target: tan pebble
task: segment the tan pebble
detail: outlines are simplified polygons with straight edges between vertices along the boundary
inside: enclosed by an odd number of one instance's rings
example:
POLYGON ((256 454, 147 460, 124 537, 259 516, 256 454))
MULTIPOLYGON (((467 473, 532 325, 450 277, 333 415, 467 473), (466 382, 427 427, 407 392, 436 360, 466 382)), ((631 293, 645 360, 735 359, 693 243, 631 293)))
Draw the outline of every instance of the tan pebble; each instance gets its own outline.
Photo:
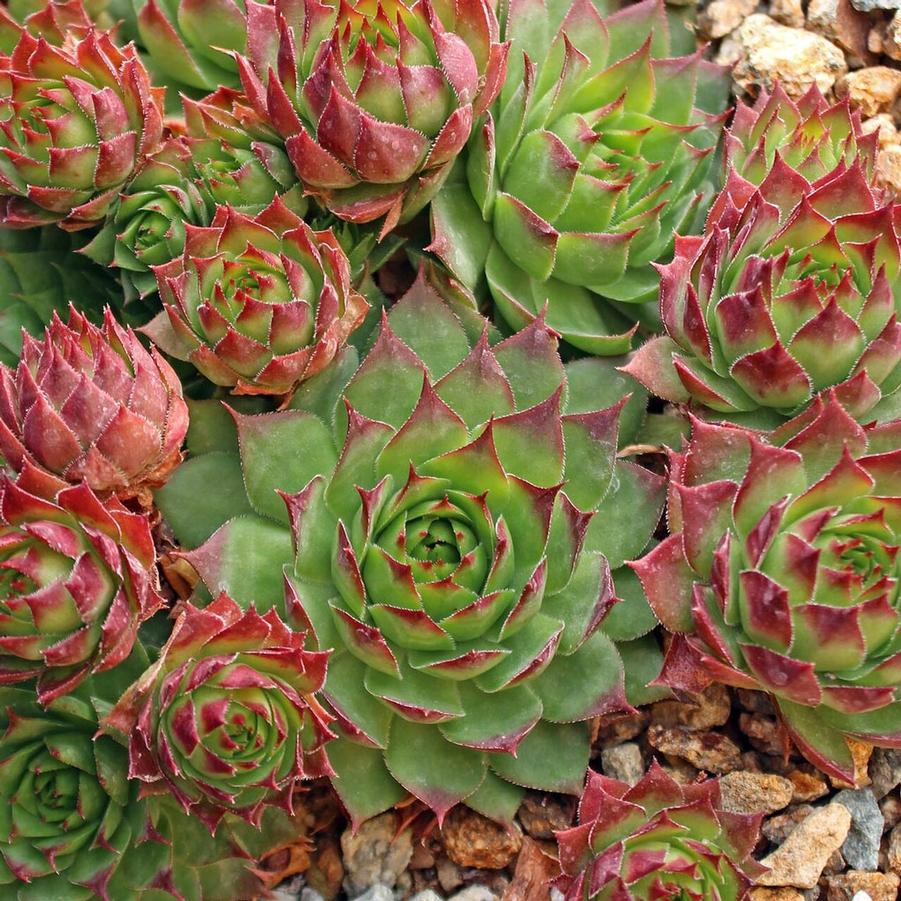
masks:
POLYGON ((759 877, 758 884, 772 886, 790 886, 809 889, 815 887, 833 852, 842 846, 851 825, 851 813, 840 804, 830 804, 816 810, 793 830, 779 847, 760 862, 770 870, 759 877))
MULTIPOLYGON (((868 772, 868 764, 874 748, 871 744, 854 739, 846 738, 854 762, 855 772, 853 784, 836 777, 830 777, 830 781, 835 788, 858 788, 868 786, 871 782, 868 772)), ((878 168, 878 156, 877 158, 877 170, 878 168)))
POLYGON ((851 870, 839 875, 829 876, 826 880, 826 901, 851 901, 860 892, 864 892, 870 897, 871 901, 896 901, 901 880, 898 875, 892 873, 888 874, 876 872, 857 871, 851 870))
POLYGON ((736 771, 723 776, 720 781, 720 790, 724 809, 738 813, 771 813, 783 809, 791 802, 794 788, 793 783, 787 779, 777 775, 756 773, 744 771, 736 771))
POLYGON ((702 35, 710 40, 724 37, 739 27, 745 18, 755 11, 759 0, 712 0, 701 13, 698 19, 698 26, 702 35))
POLYGON ((792 803, 803 803, 819 799, 828 793, 829 789, 824 780, 816 776, 800 770, 793 770, 786 775, 793 785, 792 803))
POLYGON ((836 83, 835 89, 838 96, 847 96, 853 108, 859 109, 862 116, 867 118, 890 111, 901 89, 901 71, 885 66, 873 66, 848 73, 836 83))

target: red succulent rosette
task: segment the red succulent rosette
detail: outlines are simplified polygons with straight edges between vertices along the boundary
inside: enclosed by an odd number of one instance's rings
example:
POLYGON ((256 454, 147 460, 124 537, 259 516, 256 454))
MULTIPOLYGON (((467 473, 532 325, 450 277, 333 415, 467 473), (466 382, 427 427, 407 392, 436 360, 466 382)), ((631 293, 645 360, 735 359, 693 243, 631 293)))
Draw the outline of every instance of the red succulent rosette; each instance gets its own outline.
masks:
POLYGON ((126 692, 105 721, 105 727, 129 737, 130 776, 145 783, 145 794, 172 794, 190 814, 200 817, 213 832, 224 814, 233 813, 258 826, 265 805, 277 805, 291 811, 293 791, 302 780, 326 775, 330 772, 323 745, 332 736, 328 726, 331 719, 313 695, 322 687, 329 653, 304 650, 305 633, 292 630, 273 609, 261 614, 254 609, 244 610, 224 593, 203 609, 186 603, 157 661, 126 692))
POLYGON ((45 705, 79 685, 89 674, 110 669, 124 661, 134 647, 139 625, 163 606, 155 566, 155 551, 147 516, 128 511, 114 498, 103 504, 86 484, 65 487, 50 499, 51 480, 28 464, 17 481, 0 476, 0 684, 11 684, 37 677, 37 699, 45 705))
POLYGON ((248 3, 247 57, 237 57, 245 93, 258 113, 268 119, 284 140, 286 149, 306 190, 340 218, 359 223, 384 218, 383 234, 421 210, 436 193, 470 135, 474 123, 495 99, 504 81, 508 46, 498 42, 498 21, 490 0, 420 0, 409 5, 401 0, 338 2, 276 0, 274 4, 248 3))
POLYGON ((718 779, 687 785, 677 784, 655 761, 642 779, 633 787, 590 770, 579 806, 577 825, 557 833, 562 874, 555 882, 567 901, 638 901, 673 898, 695 901, 737 901, 747 896, 753 880, 763 869, 750 856, 758 836, 761 816, 732 813, 722 809, 718 779))
POLYGON ((23 32, 10 56, 0 57, 0 222, 7 227, 24 228, 55 222, 65 229, 75 230, 99 224, 105 217, 144 156, 157 149, 163 137, 163 92, 153 86, 134 46, 117 47, 109 34, 93 30, 83 33, 76 29, 59 48, 46 39, 23 32))
POLYGON ((188 428, 188 411, 177 375, 156 350, 147 351, 132 331, 119 325, 108 308, 101 328, 96 327, 71 307, 67 325, 55 316, 41 341, 24 334, 21 360, 14 371, 0 366, 0 451, 8 468, 17 472, 29 463, 66 482, 85 481, 95 492, 129 498, 163 483, 181 459, 181 446, 188 428))
POLYGON ((352 286, 349 260, 331 231, 314 231, 278 197, 254 218, 227 206, 219 207, 210 227, 186 226, 185 254, 169 263, 154 268, 165 308, 145 329, 157 344, 175 357, 190 361, 209 379, 219 385, 233 387, 238 394, 285 394, 327 366, 365 317, 370 305, 352 286))

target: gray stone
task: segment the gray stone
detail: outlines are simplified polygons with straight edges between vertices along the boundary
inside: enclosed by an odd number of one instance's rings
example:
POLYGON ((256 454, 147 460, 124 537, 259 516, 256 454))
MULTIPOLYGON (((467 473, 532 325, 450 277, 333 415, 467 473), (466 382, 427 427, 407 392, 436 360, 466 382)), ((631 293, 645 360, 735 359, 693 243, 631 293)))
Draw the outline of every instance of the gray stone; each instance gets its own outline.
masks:
POLYGON ((499 896, 485 885, 471 885, 451 897, 451 901, 499 901, 499 896))
MULTIPOLYGON (((397 818, 394 813, 386 813, 364 823, 354 835, 349 828, 340 836, 345 872, 344 888, 352 899, 370 887, 383 886, 392 889, 399 877, 406 869, 412 856, 412 841, 409 829, 396 836, 397 818)), ((379 901, 378 897, 366 901, 379 901)))
POLYGON ((310 887, 304 887, 301 892, 300 897, 300 901, 324 901, 323 896, 316 890, 310 887))
POLYGON ((409 900, 411 901, 442 901, 441 896, 431 889, 427 889, 418 893, 409 900))
POLYGON ((634 786, 644 774, 644 766, 639 745, 633 742, 627 742, 601 751, 601 764, 604 774, 610 778, 616 779, 634 786))
POLYGON ((901 783, 901 749, 876 748, 869 762, 869 774, 872 781, 871 788, 877 799, 881 799, 894 788, 901 783))
POLYGON ((852 821, 850 830, 841 848, 842 854, 851 869, 867 871, 877 870, 879 861, 879 851, 884 823, 884 818, 872 791, 868 788, 854 790, 843 790, 834 795, 833 802, 846 807, 851 814, 852 821))
POLYGON ((868 13, 878 10, 894 10, 901 9, 901 0, 851 0, 851 5, 860 12, 868 13))
POLYGON ((395 901, 394 892, 388 886, 381 884, 377 884, 372 886, 361 895, 352 896, 355 901, 395 901))

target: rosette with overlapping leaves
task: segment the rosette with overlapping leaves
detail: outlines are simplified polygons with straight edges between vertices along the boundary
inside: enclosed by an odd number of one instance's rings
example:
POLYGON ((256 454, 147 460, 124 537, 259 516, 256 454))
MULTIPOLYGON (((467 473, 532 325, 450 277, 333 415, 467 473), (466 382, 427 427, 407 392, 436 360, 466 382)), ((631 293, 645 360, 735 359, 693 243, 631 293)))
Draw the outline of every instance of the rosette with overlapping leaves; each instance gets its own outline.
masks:
POLYGON ((121 327, 107 308, 102 328, 97 328, 71 307, 67 325, 55 315, 41 342, 25 334, 21 359, 15 370, 0 366, 0 452, 7 468, 18 472, 28 463, 68 482, 85 481, 95 492, 129 498, 163 483, 181 458, 180 448, 188 427, 188 408, 182 397, 180 382, 170 366, 155 350, 147 351, 131 330, 121 327))
POLYGON ((660 311, 668 335, 651 340, 638 350, 626 369, 659 396, 677 403, 693 403, 727 417, 753 413, 761 424, 771 426, 803 409, 817 392, 835 386, 847 407, 862 420, 879 415, 873 408, 901 386, 901 259, 894 204, 868 183, 861 164, 839 167, 812 184, 777 155, 769 173, 757 189, 734 170, 712 209, 705 237, 678 238, 675 260, 661 268, 660 311))
POLYGON ((656 762, 634 787, 590 770, 579 806, 577 826, 557 833, 562 874, 555 882, 567 901, 641 901, 645 899, 682 898, 697 901, 739 901, 747 896, 753 880, 763 869, 750 857, 759 834, 760 815, 734 814, 723 809, 717 779, 688 785, 679 785, 656 762))
POLYGON ((74 36, 59 48, 24 31, 12 53, 0 61, 0 221, 5 227, 22 228, 55 222, 65 229, 75 230, 100 224, 144 157, 158 148, 163 136, 162 90, 154 87, 134 47, 118 48, 109 34, 92 30, 83 36, 74 36))
POLYGON ((329 717, 312 695, 322 687, 328 653, 304 650, 304 633, 293 631, 273 609, 261 615, 252 609, 245 611, 223 594, 202 609, 186 604, 158 658, 125 693, 104 722, 104 727, 129 739, 129 776, 145 783, 147 793, 174 796, 188 814, 199 817, 213 832, 225 813, 234 813, 259 827, 266 804, 293 810, 293 792, 301 781, 329 773, 323 745, 330 736, 329 717))
POLYGON ((507 47, 498 43, 498 26, 493 4, 485 0, 421 0, 408 4, 400 0, 321 3, 317 0, 294 3, 277 0, 272 4, 248 3, 247 58, 238 57, 243 88, 253 107, 280 135, 306 191, 341 218, 357 223, 383 219, 383 234, 421 210, 437 192, 480 115, 496 97, 505 78, 507 47))
POLYGON ((899 544, 901 540, 901 449, 896 427, 859 427, 831 393, 774 435, 775 444, 739 427, 713 425, 694 420, 692 438, 682 452, 671 454, 671 483, 668 513, 671 535, 634 565, 655 613, 674 634, 660 681, 695 691, 712 681, 770 692, 789 732, 802 752, 822 770, 853 781, 854 765, 844 737, 853 736, 874 744, 901 747, 901 608, 899 604, 899 544))
POLYGON ((675 232, 700 228, 704 211, 703 198, 714 190, 707 182, 723 119, 727 89, 727 71, 704 61, 699 53, 674 58, 663 2, 648 0, 603 18, 592 2, 522 0, 510 4, 503 35, 512 41, 511 71, 497 104, 473 138, 457 184, 449 185, 432 206, 433 249, 470 290, 478 290, 483 271, 500 315, 514 328, 520 328, 549 301, 548 322, 575 346, 590 353, 617 355, 629 349, 631 320, 644 315, 636 305, 617 310, 601 297, 638 305, 654 296, 656 285, 650 263, 668 257, 675 232))
POLYGON ((859 112, 851 109, 847 97, 834 104, 827 103, 815 82, 799 100, 792 101, 777 82, 771 93, 763 89, 752 107, 738 99, 732 121, 725 133, 725 161, 727 169, 731 166, 747 181, 759 186, 773 168, 777 156, 809 181, 814 182, 827 175, 842 163, 851 167, 857 160, 862 164, 869 180, 873 180, 878 142, 878 132, 863 133, 859 112))
MULTIPOLYGON (((350 349, 316 379, 301 386, 288 411, 261 415, 235 414, 241 456, 215 449, 191 459, 157 499, 169 523, 187 545, 199 543, 225 517, 233 517, 189 557, 208 587, 257 604, 282 604, 278 565, 291 561, 285 571, 288 603, 301 605, 321 648, 335 648, 323 694, 336 715, 341 735, 328 749, 336 787, 356 821, 390 807, 409 791, 442 816, 460 801, 500 819, 512 819, 525 785, 577 793, 589 757, 589 717, 625 707, 622 663, 602 624, 613 623, 616 637, 635 638, 651 628, 627 569, 610 574, 647 543, 660 513, 661 480, 650 471, 615 459, 620 418, 631 436, 641 420, 645 399, 640 392, 625 406, 630 384, 607 361, 583 360, 564 367, 557 355, 555 335, 542 321, 492 347, 487 323, 471 311, 460 320, 422 278, 385 318, 374 347, 359 368, 350 349), (222 499, 201 507, 184 501, 200 483, 217 483, 222 499), (632 599, 614 609, 618 595, 632 599), (628 510, 629 530, 620 526, 628 510)), ((654 676, 655 646, 648 644, 636 669, 654 676)))
POLYGON ((4 476, 0 485, 0 685, 37 678, 37 698, 45 704, 71 691, 92 672, 102 672, 120 664, 132 651, 139 625, 163 606, 155 569, 155 552, 147 516, 128 511, 114 500, 103 504, 85 484, 63 488, 53 496, 54 485, 41 473, 28 466, 16 482, 4 476))
POLYGON ((167 841, 154 828, 146 806, 138 798, 138 784, 127 779, 127 750, 107 737, 96 737, 97 717, 89 699, 70 697, 42 709, 35 702, 32 690, 0 687, 0 893, 12 901, 48 899, 137 901, 144 889, 156 889, 155 896, 165 900, 175 897, 167 892, 167 841))
POLYGON ((219 207, 210 227, 187 226, 184 255, 155 269, 165 309, 144 329, 159 346, 173 356, 190 361, 210 380, 244 394, 285 394, 326 367, 364 319, 369 306, 364 297, 352 288, 349 262, 332 232, 313 230, 278 198, 253 219, 229 207, 219 207))

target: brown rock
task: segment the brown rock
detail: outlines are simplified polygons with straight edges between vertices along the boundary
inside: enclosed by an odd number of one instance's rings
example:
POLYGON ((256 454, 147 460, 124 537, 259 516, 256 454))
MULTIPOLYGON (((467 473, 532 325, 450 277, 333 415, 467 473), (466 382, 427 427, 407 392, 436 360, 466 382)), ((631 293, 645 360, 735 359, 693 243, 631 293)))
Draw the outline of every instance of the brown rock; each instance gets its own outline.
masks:
POLYGON ((319 893, 328 901, 336 898, 341 890, 344 872, 340 850, 336 839, 329 836, 317 837, 316 850, 310 867, 305 874, 306 884, 319 893))
POLYGON ((731 711, 731 698, 728 690, 724 685, 713 684, 693 701, 689 702, 666 700, 653 704, 650 709, 651 722, 666 727, 683 726, 692 730, 704 730, 723 725, 728 721, 731 711))
POLYGON ((901 196, 901 145, 895 144, 880 149, 877 156, 876 169, 876 179, 878 184, 897 195, 901 196))
POLYGON ((523 841, 522 851, 519 855, 513 879, 503 896, 503 901, 521 901, 526 898, 532 901, 547 901, 550 897, 550 883, 559 872, 559 864, 543 852, 537 843, 526 837, 523 841))
POLYGON ((518 811, 518 819, 526 833, 536 839, 553 840, 555 832, 568 828, 572 823, 575 810, 574 798, 546 794, 528 793, 523 800, 518 811))
POLYGON ((633 714, 622 715, 618 714, 607 715, 598 718, 598 732, 595 742, 599 747, 603 748, 631 740, 643 732, 649 721, 650 715, 647 710, 641 710, 633 714))
POLYGON ((891 794, 881 800, 879 806, 885 822, 884 828, 888 830, 901 823, 901 798, 896 794, 891 794))
POLYGON ((723 809, 737 813, 772 813, 786 807, 792 799, 793 785, 789 780, 776 775, 762 774, 744 771, 735 771, 725 775, 719 780, 723 809))
POLYGON ((894 13, 894 15, 886 27, 882 43, 882 52, 893 60, 901 60, 901 10, 894 13))
POLYGON ((889 146, 898 142, 899 135, 892 116, 887 113, 881 113, 862 122, 861 128, 864 133, 869 133, 874 131, 878 131, 878 141, 880 147, 884 147, 889 146))
POLYGON ((741 54, 733 72, 733 79, 742 90, 755 90, 761 86, 770 91, 778 79, 787 94, 796 98, 802 96, 812 83, 816 83, 822 92, 828 93, 837 79, 846 73, 847 67, 843 51, 820 35, 804 30, 783 26, 766 15, 755 14, 748 17, 735 33, 741 44, 741 54))
POLYGON ((463 805, 457 805, 446 817, 441 833, 447 856, 459 866, 486 869, 501 869, 509 865, 522 846, 522 833, 517 826, 506 829, 463 805))
POLYGON ((800 0, 771 0, 769 13, 772 18, 784 25, 795 28, 803 28, 805 23, 805 18, 802 6, 800 0))
POLYGON ((763 692, 744 689, 736 689, 735 693, 740 706, 751 713, 757 713, 774 716, 776 712, 772 702, 767 694, 763 692))
POLYGON ((458 866, 447 857, 442 855, 437 862, 436 871, 436 875, 441 888, 446 892, 451 892, 463 884, 463 880, 458 866))
POLYGON ((669 728, 653 725, 647 731, 647 737, 651 746, 662 753, 683 759, 698 769, 714 773, 727 773, 741 768, 741 756, 739 748, 727 736, 712 732, 693 732, 683 727, 669 728))
POLYGON ((755 11, 758 5, 758 0, 713 0, 704 9, 698 17, 698 26, 702 35, 709 39, 717 39, 727 35, 739 27, 745 18, 755 11))
POLYGON ((871 782, 868 772, 868 763, 873 751, 873 745, 850 738, 846 738, 854 763, 855 771, 853 784, 836 777, 829 777, 833 787, 842 789, 846 788, 850 789, 868 786, 871 782))
POLYGON ((759 885, 812 888, 816 885, 824 868, 833 852, 842 846, 850 828, 851 816, 848 809, 838 804, 831 804, 816 810, 796 827, 779 847, 760 862, 770 870, 758 878, 759 885))
POLYGON ((759 887, 752 890, 750 894, 751 901, 805 901, 805 896, 801 893, 794 889, 785 887, 775 888, 767 888, 759 887))
POLYGON ((868 894, 872 901, 896 901, 901 880, 898 875, 893 873, 889 874, 851 870, 843 874, 830 876, 826 879, 826 901, 851 901, 857 893, 862 891, 868 894))
POLYGON ((812 774, 799 770, 792 770, 787 775, 793 786, 792 803, 801 803, 816 800, 828 793, 829 789, 824 780, 812 774))
POLYGON ((782 814, 765 819, 761 830, 763 835, 774 844, 781 844, 800 822, 807 818, 814 811, 814 807, 805 804, 794 807, 782 814))
POLYGON ((886 845, 886 860, 888 869, 896 874, 901 875, 901 826, 896 825, 889 835, 886 845))
POLYGON ((836 93, 839 97, 847 96, 852 106, 860 110, 862 117, 868 118, 891 109, 901 89, 901 71, 885 66, 873 66, 849 73, 837 82, 835 87, 836 93))
POLYGON ((840 47, 862 64, 871 63, 875 61, 868 47, 868 36, 871 24, 870 19, 864 14, 854 9, 849 0, 811 0, 808 6, 807 17, 808 28, 840 47))
POLYGON ((785 752, 788 740, 784 727, 777 718, 758 713, 742 713, 739 717, 739 728, 748 738, 753 747, 761 753, 780 757, 785 752))

